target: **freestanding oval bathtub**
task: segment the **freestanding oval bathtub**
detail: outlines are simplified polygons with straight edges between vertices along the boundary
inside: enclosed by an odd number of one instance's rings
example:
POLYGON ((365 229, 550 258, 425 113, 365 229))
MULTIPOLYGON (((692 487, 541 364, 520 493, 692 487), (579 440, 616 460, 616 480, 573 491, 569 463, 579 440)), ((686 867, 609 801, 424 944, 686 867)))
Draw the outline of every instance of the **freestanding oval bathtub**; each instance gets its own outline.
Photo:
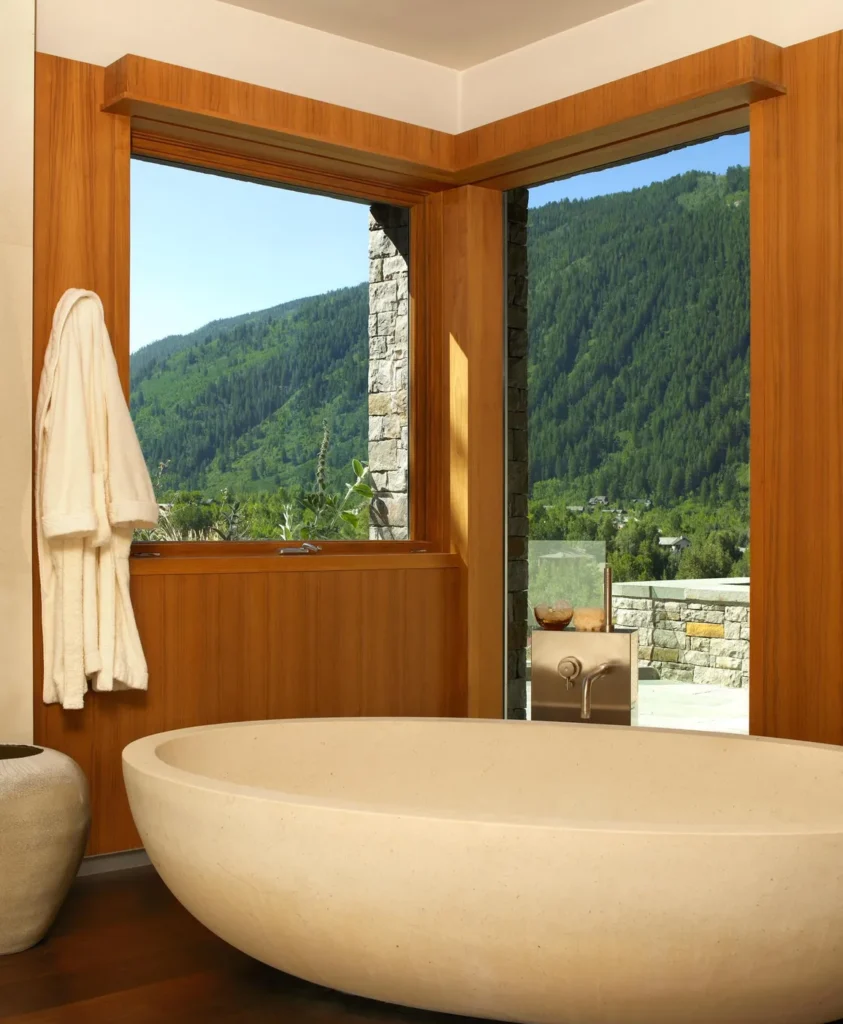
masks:
POLYGON ((471 720, 324 719, 261 722, 189 729, 139 739, 124 750, 124 772, 133 815, 151 860, 170 889, 192 914, 223 939, 261 961, 316 983, 380 1000, 501 1020, 579 1024, 821 1024, 843 1017, 843 748, 771 740, 615 727, 471 720))

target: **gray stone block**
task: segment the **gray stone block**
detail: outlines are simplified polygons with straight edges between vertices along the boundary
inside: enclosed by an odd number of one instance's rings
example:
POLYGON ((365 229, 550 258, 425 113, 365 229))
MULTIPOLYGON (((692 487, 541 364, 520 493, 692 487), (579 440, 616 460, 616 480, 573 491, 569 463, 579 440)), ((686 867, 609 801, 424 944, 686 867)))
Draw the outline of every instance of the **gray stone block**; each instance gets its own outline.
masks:
POLYGON ((702 606, 689 604, 681 613, 682 621, 686 621, 710 624, 723 624, 725 620, 724 609, 715 605, 702 606))
POLYGON ((681 635, 672 630, 656 628, 653 632, 653 642, 655 646, 666 648, 677 648, 684 647, 681 635))
POLYGON ((527 389, 527 360, 524 356, 517 358, 509 358, 508 363, 508 382, 510 387, 515 387, 523 389, 527 389))
POLYGON ((408 473, 406 469, 388 471, 388 476, 387 489, 395 493, 402 493, 407 491, 408 487, 408 473))
POLYGON ((526 430, 508 430, 509 446, 509 451, 508 455, 510 459, 516 461, 527 462, 528 454, 528 435, 526 430))
POLYGON ((683 663, 689 665, 697 667, 709 667, 711 663, 710 656, 708 652, 692 650, 684 650, 682 659, 683 663))
POLYGON ((512 492, 509 497, 509 515, 514 518, 526 518, 528 514, 528 500, 525 494, 516 492, 512 492))
POLYGON ((509 530, 510 536, 518 536, 527 537, 529 532, 529 522, 527 518, 522 518, 512 517, 510 520, 509 530))
POLYGON ((619 609, 615 609, 613 604, 613 617, 617 625, 632 627, 649 627, 652 623, 650 612, 623 608, 619 609))
POLYGON ((726 606, 724 610, 726 622, 748 623, 749 619, 749 609, 747 605, 734 605, 732 606, 726 606))
POLYGON ((371 284, 369 288, 369 302, 370 314, 388 312, 395 309, 398 300, 397 295, 397 286, 395 281, 385 281, 371 284))
POLYGON ((371 471, 392 471, 402 468, 399 461, 398 446, 396 440, 373 441, 369 446, 369 467, 371 471))
POLYGON ((527 331, 528 319, 526 307, 514 306, 510 304, 507 309, 507 328, 527 331))
POLYGON ((713 657, 727 657, 739 659, 747 655, 747 644, 742 641, 738 640, 716 639, 710 639, 710 651, 713 657))

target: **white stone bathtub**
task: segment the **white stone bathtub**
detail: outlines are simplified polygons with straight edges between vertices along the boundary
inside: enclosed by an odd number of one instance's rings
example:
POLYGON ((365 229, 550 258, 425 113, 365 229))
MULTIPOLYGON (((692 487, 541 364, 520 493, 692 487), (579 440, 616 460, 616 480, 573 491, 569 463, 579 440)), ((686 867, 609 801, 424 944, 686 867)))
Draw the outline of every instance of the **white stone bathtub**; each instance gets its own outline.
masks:
POLYGON ((325 719, 248 723, 190 729, 143 738, 125 748, 124 770, 132 811, 150 858, 170 889, 193 915, 229 943, 264 962, 313 982, 380 1000, 502 1020, 583 1024, 820 1024, 843 1016, 843 749, 771 740, 590 725, 463 720, 325 719))

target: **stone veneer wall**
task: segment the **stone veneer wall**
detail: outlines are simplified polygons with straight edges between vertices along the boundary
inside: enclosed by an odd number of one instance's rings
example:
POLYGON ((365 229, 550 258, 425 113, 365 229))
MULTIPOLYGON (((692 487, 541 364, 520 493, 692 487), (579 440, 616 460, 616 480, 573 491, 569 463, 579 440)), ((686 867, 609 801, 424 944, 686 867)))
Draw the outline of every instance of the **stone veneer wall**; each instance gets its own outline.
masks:
POLYGON ((508 576, 507 613, 508 619, 507 718, 526 719, 527 695, 528 577, 528 483, 527 376, 528 337, 527 328, 528 287, 527 236, 528 189, 510 190, 506 199, 507 305, 507 354, 508 358, 507 445, 508 576))
POLYGON ((647 587, 640 584, 616 584, 613 602, 615 625, 634 627, 639 631, 639 663, 656 669, 661 677, 674 681, 739 687, 749 685, 749 588, 733 588, 738 592, 733 595, 721 589, 709 594, 700 589, 677 587, 675 596, 667 596, 668 588, 658 587, 658 595, 640 596, 647 587))
POLYGON ((409 209, 379 204, 370 207, 369 230, 369 316, 368 321, 369 355, 368 401, 369 405, 369 467, 376 491, 371 514, 370 539, 409 539, 408 475, 409 469, 409 209))

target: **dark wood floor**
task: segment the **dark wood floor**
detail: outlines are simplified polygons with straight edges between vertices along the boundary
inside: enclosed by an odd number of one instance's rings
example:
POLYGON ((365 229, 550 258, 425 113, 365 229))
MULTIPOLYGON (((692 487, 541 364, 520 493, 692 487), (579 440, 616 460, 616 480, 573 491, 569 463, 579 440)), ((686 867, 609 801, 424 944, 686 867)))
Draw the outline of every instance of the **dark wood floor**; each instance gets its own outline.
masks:
POLYGON ((208 1024, 215 1022, 299 1024, 466 1024, 466 1018, 414 1011, 343 995, 298 980, 260 964, 223 943, 192 918, 169 893, 150 867, 78 879, 49 936, 39 945, 23 953, 0 957, 0 1020, 7 1024, 208 1024))
POLYGON ((470 1019, 410 1010, 347 996, 311 985, 262 965, 223 943, 192 918, 169 893, 150 867, 78 879, 50 935, 39 945, 23 953, 0 957, 0 1020, 6 1024, 209 1024, 224 1022, 246 1024, 410 1024, 471 1024, 470 1019))

